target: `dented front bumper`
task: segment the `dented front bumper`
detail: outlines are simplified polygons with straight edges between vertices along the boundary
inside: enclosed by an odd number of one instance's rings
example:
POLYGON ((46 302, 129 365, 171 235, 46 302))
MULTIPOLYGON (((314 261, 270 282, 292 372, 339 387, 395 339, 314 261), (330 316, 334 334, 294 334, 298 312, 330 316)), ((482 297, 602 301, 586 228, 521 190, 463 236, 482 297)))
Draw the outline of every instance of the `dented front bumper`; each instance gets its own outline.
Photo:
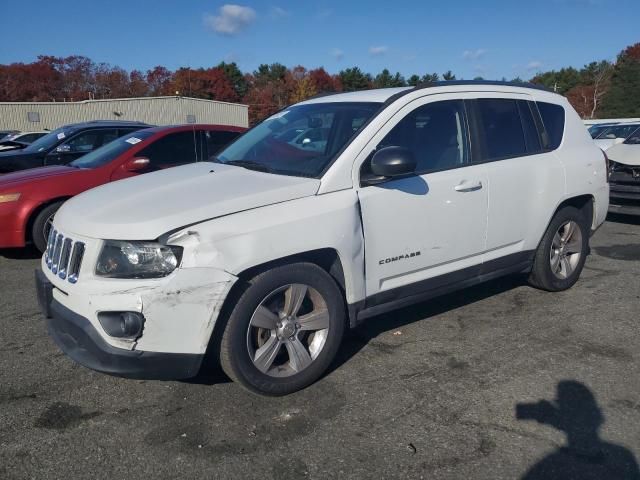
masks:
POLYGON ((196 374, 207 347, 221 307, 236 277, 222 270, 213 268, 192 268, 178 269, 166 278, 147 280, 120 280, 86 276, 73 285, 61 280, 45 266, 35 274, 39 300, 44 313, 49 317, 50 334, 63 351, 76 361, 90 368, 116 375, 138 378, 186 378, 196 374), (125 339, 108 336, 98 320, 99 312, 129 311, 141 313, 145 317, 144 329, 137 339, 125 339))

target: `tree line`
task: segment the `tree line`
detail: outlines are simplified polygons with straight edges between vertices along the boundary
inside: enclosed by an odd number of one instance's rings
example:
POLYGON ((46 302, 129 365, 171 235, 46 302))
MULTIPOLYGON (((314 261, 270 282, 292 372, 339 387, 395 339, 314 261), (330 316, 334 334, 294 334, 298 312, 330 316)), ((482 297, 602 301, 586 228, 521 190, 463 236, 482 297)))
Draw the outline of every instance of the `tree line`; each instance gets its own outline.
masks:
MULTIPOLYGON (((375 75, 364 72, 356 65, 331 75, 322 67, 311 69, 300 66, 289 68, 279 63, 261 65, 254 72, 242 72, 236 63, 222 62, 213 67, 196 69, 185 67, 172 71, 162 66, 157 66, 144 72, 136 69, 130 71, 105 63, 97 63, 84 56, 55 57, 42 55, 31 63, 0 64, 0 101, 74 101, 98 99, 176 95, 248 104, 250 108, 250 122, 254 123, 288 105, 322 93, 353 91, 371 88, 414 86, 441 80, 446 81, 457 80, 453 72, 416 74, 406 78, 398 72, 393 73, 386 69, 375 75)), ((614 62, 605 61, 593 62, 580 69, 570 67, 539 73, 529 80, 565 95, 583 118, 640 116, 640 42, 623 50, 614 62)), ((525 83, 521 78, 514 78, 512 82, 525 83)))

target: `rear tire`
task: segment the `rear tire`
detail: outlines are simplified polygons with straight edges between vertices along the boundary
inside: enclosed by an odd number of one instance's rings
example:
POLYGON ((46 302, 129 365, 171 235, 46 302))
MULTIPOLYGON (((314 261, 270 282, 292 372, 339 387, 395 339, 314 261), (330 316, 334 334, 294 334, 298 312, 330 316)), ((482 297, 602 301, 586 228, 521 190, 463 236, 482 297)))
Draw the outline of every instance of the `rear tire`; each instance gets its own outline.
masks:
POLYGON ((51 227, 54 216, 57 211, 64 202, 60 201, 61 202, 56 202, 49 205, 39 212, 33 223, 31 234, 32 241, 36 248, 42 253, 46 250, 49 231, 51 227))
POLYGON ((342 293, 333 278, 319 266, 309 263, 297 263, 273 268, 252 278, 236 302, 225 326, 220 345, 220 363, 226 374, 233 380, 253 392, 272 396, 286 395, 307 387, 319 378, 331 364, 339 348, 345 328, 345 307, 342 293))
POLYGON ((572 287, 577 281, 584 266, 589 249, 589 222, 580 210, 571 206, 567 206, 558 211, 553 218, 536 251, 533 268, 529 277, 529 282, 532 286, 549 291, 561 291, 572 287))

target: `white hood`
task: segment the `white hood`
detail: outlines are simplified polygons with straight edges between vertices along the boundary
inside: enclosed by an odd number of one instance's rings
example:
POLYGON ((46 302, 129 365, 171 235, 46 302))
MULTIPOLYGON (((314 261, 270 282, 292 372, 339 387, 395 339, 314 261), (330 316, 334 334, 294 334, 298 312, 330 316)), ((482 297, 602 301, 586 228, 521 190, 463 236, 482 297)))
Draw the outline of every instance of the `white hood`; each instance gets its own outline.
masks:
POLYGON ((54 225, 67 234, 75 234, 93 238, 131 240, 152 240, 172 230, 228 214, 313 195, 317 192, 321 181, 315 179, 278 175, 249 170, 240 167, 203 162, 173 168, 107 184, 83 193, 66 202, 56 215, 54 225))
POLYGON ((634 166, 640 166, 640 144, 619 144, 608 149, 606 153, 609 159, 622 164, 634 166))

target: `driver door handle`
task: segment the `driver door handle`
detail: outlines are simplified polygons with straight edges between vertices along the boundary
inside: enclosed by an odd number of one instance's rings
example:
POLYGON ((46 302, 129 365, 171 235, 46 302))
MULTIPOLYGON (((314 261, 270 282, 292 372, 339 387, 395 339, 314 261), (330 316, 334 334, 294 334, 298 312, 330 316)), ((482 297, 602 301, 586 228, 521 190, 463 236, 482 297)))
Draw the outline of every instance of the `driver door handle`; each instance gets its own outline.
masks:
POLYGON ((482 189, 483 186, 481 181, 462 181, 461 183, 454 187, 454 190, 458 192, 471 192, 476 191, 482 189))

